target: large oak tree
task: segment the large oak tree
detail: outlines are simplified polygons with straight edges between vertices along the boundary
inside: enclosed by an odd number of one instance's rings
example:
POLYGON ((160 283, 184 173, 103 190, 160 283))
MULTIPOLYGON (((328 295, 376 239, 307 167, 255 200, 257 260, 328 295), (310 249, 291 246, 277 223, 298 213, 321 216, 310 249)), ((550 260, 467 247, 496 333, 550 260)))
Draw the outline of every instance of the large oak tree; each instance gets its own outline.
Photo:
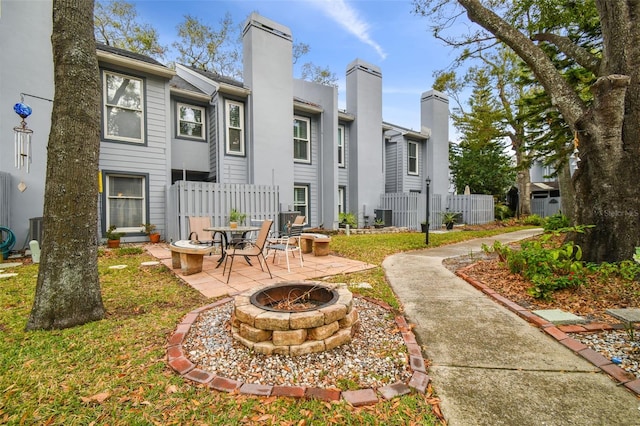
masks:
MULTIPOLYGON (((441 0, 416 0, 417 9, 425 14, 433 8, 442 11, 446 3, 457 3, 464 8, 468 18, 509 46, 530 68, 568 124, 578 135, 580 165, 571 180, 575 189, 575 206, 574 217, 577 224, 596 225, 585 233, 574 235, 575 241, 582 246, 585 259, 592 261, 618 261, 631 258, 636 246, 640 246, 640 200, 637 179, 640 174, 640 0, 582 0, 596 5, 602 35, 597 49, 584 49, 570 38, 560 28, 556 32, 530 37, 502 16, 506 9, 498 2, 483 2, 476 0, 445 1, 441 0), (578 91, 569 83, 537 42, 554 44, 559 51, 593 74, 596 80, 591 87, 593 102, 585 102, 578 91)), ((562 1, 545 0, 542 4, 550 9, 557 5, 560 14, 562 1)), ((580 7, 577 0, 573 7, 580 7)))
POLYGON ((41 259, 33 308, 26 329, 54 329, 67 328, 103 318, 104 314, 97 267, 97 207, 98 193, 97 180, 100 137, 100 84, 93 24, 93 0, 54 0, 52 41, 55 91, 48 146, 44 209, 44 230, 41 259))

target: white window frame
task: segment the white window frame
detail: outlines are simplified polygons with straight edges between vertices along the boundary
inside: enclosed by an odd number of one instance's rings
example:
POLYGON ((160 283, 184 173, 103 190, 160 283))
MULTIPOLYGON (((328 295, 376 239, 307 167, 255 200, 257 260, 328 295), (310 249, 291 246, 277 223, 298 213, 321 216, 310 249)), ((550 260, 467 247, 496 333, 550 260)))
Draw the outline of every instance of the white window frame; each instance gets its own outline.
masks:
POLYGON ((337 195, 338 199, 338 213, 345 213, 346 193, 346 187, 344 186, 339 186, 337 195))
POLYGON ((244 107, 244 103, 230 100, 225 100, 225 137, 226 141, 225 146, 225 150, 226 154, 230 155, 245 156, 245 134, 244 107), (238 130, 240 137, 239 143, 240 145, 239 150, 231 149, 231 139, 230 130, 238 130), (239 127, 231 125, 231 117, 230 113, 232 105, 239 107, 239 127))
POLYGON ((190 104, 182 103, 176 103, 176 137, 181 138, 193 139, 202 141, 206 139, 206 109, 203 107, 190 104), (194 110, 199 110, 200 112, 201 121, 191 121, 181 118, 181 112, 183 108, 186 108, 194 110), (201 136, 199 136, 184 134, 181 131, 181 122, 197 126, 201 126, 201 136))
POLYGON ((137 143, 144 143, 145 139, 145 82, 143 79, 107 70, 103 70, 103 134, 105 139, 137 143), (113 104, 108 103, 108 84, 109 76, 114 76, 132 81, 139 82, 140 88, 140 108, 136 108, 113 104), (140 117, 140 138, 111 134, 109 129, 110 117, 109 112, 113 107, 135 113, 139 113, 140 117))
POLYGON ((109 173, 105 175, 105 229, 109 229, 112 224, 110 219, 111 215, 110 209, 111 207, 111 203, 121 199, 135 199, 142 200, 142 211, 140 224, 136 224, 126 227, 117 227, 115 232, 132 233, 141 232, 141 224, 148 223, 147 202, 147 178, 145 175, 121 173, 109 173), (140 179, 141 191, 141 197, 131 196, 124 196, 120 194, 111 194, 111 178, 117 178, 119 177, 140 179))
POLYGON ((294 148, 294 161, 301 163, 311 163, 311 123, 310 119, 304 117, 294 116, 294 130, 293 134, 294 148), (307 127, 307 135, 306 139, 298 137, 295 133, 295 122, 305 122, 307 127), (304 158, 295 156, 295 147, 296 141, 301 142, 306 144, 306 155, 304 158))
POLYGON ((300 211, 301 215, 305 215, 305 224, 309 223, 310 216, 309 218, 310 213, 309 208, 309 186, 305 185, 294 185, 293 209, 295 211, 300 211), (304 203, 297 202, 295 194, 297 190, 304 190, 304 203), (298 206, 303 206, 305 210, 300 210, 298 206))
POLYGON ((407 173, 410 175, 419 175, 419 143, 412 141, 407 141, 407 173), (411 149, 412 145, 415 149, 415 156, 411 156, 411 149), (412 158, 415 162, 415 170, 412 169, 412 158))
POLYGON ((345 140, 345 126, 341 125, 338 128, 338 139, 337 143, 338 147, 338 154, 337 152, 338 160, 338 166, 344 168, 346 165, 345 159, 346 157, 345 147, 346 149, 345 140))

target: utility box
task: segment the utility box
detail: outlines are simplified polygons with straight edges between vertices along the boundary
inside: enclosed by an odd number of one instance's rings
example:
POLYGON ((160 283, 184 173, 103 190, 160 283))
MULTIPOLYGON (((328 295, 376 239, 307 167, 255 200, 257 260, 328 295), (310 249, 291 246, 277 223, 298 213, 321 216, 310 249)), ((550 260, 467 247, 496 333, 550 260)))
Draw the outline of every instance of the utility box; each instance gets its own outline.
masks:
POLYGON ((376 223, 382 221, 385 227, 390 226, 392 226, 393 222, 392 221, 392 210, 380 209, 375 209, 374 211, 376 223))

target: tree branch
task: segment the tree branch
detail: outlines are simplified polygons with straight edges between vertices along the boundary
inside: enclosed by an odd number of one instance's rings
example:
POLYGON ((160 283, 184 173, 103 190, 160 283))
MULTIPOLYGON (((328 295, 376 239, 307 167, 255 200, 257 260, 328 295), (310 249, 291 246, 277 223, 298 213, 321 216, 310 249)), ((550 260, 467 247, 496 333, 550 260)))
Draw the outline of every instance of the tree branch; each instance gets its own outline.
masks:
POLYGON ((579 64, 597 76, 599 75, 601 60, 586 49, 579 46, 574 43, 567 37, 562 36, 550 33, 538 33, 531 38, 536 41, 545 41, 554 44, 562 52, 573 59, 579 64))

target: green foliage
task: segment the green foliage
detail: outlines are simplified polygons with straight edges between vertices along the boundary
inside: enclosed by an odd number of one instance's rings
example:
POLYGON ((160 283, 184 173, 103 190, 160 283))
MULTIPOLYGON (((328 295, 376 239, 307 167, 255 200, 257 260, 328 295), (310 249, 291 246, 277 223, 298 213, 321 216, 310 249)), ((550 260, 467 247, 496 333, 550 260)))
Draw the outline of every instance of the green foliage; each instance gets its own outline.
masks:
POLYGON ((599 264, 590 264, 586 265, 589 270, 594 273, 598 273, 602 278, 606 280, 612 277, 618 277, 630 282, 636 279, 640 274, 640 264, 637 263, 631 260, 626 260, 624 261, 615 263, 603 262, 599 264))
POLYGON ((489 194, 501 199, 514 181, 516 173, 510 158, 505 152, 504 139, 505 133, 502 114, 498 105, 492 96, 490 86, 485 72, 479 69, 474 78, 474 88, 469 102, 471 109, 469 113, 454 116, 454 122, 456 126, 462 133, 462 141, 458 144, 450 144, 450 167, 455 187, 459 190, 468 185, 474 194, 489 194))
POLYGON ((347 225, 347 224, 352 228, 356 228, 358 223, 357 222, 357 218, 355 214, 351 213, 341 212, 343 213, 339 213, 339 223, 342 224, 347 225))
POLYGON ((308 63, 303 64, 301 71, 301 79, 308 81, 314 82, 320 84, 331 86, 338 87, 338 81, 339 79, 335 73, 331 71, 329 67, 321 67, 310 62, 306 62, 308 63))
POLYGON ((179 54, 177 61, 196 68, 235 78, 241 78, 242 74, 239 44, 239 27, 233 23, 231 15, 228 11, 215 29, 196 16, 190 15, 184 15, 184 21, 177 26, 177 39, 172 45, 179 54))
POLYGON ((144 229, 143 230, 144 233, 148 235, 154 232, 156 228, 156 225, 154 224, 149 223, 141 224, 141 225, 144 229))
POLYGON ((94 30, 96 41, 109 45, 145 55, 162 60, 168 48, 160 44, 158 31, 150 25, 139 21, 137 12, 134 5, 123 0, 103 1, 95 2, 94 19, 94 30))
POLYGON ((120 240, 122 236, 126 235, 125 234, 121 232, 116 232, 117 226, 113 225, 109 227, 105 233, 105 237, 109 240, 120 240))
POLYGON ((527 225, 536 226, 543 226, 545 222, 545 219, 536 214, 531 214, 533 215, 529 215, 522 220, 523 224, 527 225))
POLYGON ((546 232, 551 231, 560 230, 564 228, 568 228, 570 225, 569 219, 560 212, 559 212, 551 216, 547 217, 543 226, 546 232))
POLYGON ((496 203, 494 206, 494 214, 496 219, 501 221, 510 218, 514 216, 513 212, 509 207, 509 206, 504 203, 496 203))
POLYGON ((635 254, 633 256, 633 260, 638 263, 640 263, 640 247, 636 247, 635 250, 635 254))
POLYGON ((229 217, 229 221, 231 222, 235 222, 239 224, 243 224, 245 220, 247 215, 244 213, 240 212, 234 208, 230 211, 229 217))
POLYGON ((144 253, 144 249, 140 247, 132 246, 134 247, 120 247, 116 249, 117 253, 118 256, 135 255, 140 255, 144 253))
POLYGON ((551 299, 553 292, 560 289, 580 286, 586 283, 586 270, 582 261, 582 252, 580 247, 571 242, 563 244, 557 248, 550 248, 545 245, 549 239, 557 234, 549 233, 536 240, 521 242, 521 250, 513 250, 508 246, 496 241, 492 247, 483 245, 484 252, 496 252, 502 261, 506 263, 511 272, 531 281, 533 285, 527 290, 533 297, 541 299, 551 299))
POLYGON ((457 221, 460 214, 461 213, 455 212, 443 212, 442 215, 442 223, 446 225, 449 224, 455 224, 457 221))

